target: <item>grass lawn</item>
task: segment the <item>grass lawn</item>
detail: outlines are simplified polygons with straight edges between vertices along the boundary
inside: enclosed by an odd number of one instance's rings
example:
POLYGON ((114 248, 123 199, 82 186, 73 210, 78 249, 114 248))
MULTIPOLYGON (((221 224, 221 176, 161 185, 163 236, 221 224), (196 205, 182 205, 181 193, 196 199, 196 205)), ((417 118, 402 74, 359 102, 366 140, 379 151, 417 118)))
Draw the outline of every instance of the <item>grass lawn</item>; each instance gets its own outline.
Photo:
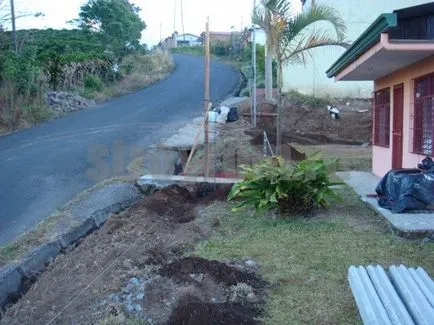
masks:
POLYGON ((221 225, 212 237, 198 246, 195 255, 218 260, 252 258, 260 264, 260 273, 272 286, 263 318, 264 324, 361 324, 356 306, 347 281, 347 268, 353 264, 379 264, 386 267, 391 264, 403 263, 408 266, 422 266, 429 274, 434 275, 434 244, 402 239, 390 233, 385 222, 362 203, 350 188, 340 190, 344 200, 328 210, 320 212, 312 219, 294 218, 283 220, 273 220, 264 214, 248 212, 236 213, 230 211, 233 203, 221 202, 214 204, 204 211, 205 218, 219 218, 221 225))

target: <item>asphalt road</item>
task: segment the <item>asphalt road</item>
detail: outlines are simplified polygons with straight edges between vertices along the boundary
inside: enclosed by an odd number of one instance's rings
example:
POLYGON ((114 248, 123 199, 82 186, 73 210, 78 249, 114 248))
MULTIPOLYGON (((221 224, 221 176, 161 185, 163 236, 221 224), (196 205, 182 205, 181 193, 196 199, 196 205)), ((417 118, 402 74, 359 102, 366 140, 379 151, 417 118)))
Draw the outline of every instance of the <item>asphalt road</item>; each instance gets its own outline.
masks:
MULTIPOLYGON (((7 243, 30 229, 80 192, 105 179, 122 174, 134 155, 137 156, 137 150, 143 150, 176 132, 179 127, 201 114, 203 107, 203 86, 204 68, 203 59, 199 57, 176 55, 175 59, 177 67, 171 76, 147 89, 106 102, 93 108, 70 114, 68 116, 8 135, 0 137, 0 245, 7 243)), ((224 99, 235 89, 239 79, 238 72, 229 66, 214 61, 211 65, 210 99, 214 102, 224 99)))

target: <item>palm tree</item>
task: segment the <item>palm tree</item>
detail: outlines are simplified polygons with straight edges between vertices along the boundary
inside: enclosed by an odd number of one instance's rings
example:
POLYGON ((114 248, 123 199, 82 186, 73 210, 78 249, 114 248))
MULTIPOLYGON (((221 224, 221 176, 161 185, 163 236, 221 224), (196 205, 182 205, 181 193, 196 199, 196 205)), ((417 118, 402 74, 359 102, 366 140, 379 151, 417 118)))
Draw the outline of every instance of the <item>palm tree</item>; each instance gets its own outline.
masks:
POLYGON ((328 46, 345 46, 343 40, 345 37, 346 29, 344 21, 336 10, 330 6, 313 4, 306 10, 294 16, 291 5, 289 0, 262 0, 260 5, 254 9, 252 17, 253 23, 258 25, 263 28, 267 36, 267 50, 276 58, 278 65, 277 81, 278 93, 277 119, 276 154, 281 154, 281 140, 282 96, 283 80, 282 76, 284 64, 304 64, 308 58, 313 56, 311 50, 319 47, 328 46), (331 29, 315 28, 318 22, 328 22, 331 29))

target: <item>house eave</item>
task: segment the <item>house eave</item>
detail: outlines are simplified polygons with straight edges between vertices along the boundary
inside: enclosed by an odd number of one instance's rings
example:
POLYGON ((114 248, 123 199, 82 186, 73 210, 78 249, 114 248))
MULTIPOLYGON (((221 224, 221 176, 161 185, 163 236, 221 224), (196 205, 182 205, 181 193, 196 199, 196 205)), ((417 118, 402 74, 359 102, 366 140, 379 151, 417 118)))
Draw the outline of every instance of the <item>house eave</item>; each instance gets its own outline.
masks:
POLYGON ((365 52, 341 71, 335 77, 336 80, 351 81, 375 80, 407 67, 417 62, 434 55, 434 41, 430 40, 419 41, 409 40, 399 40, 401 41, 390 40, 387 33, 383 33, 380 37, 380 41, 365 52))
POLYGON ((368 28, 334 64, 328 69, 326 73, 329 78, 335 77, 337 75, 348 66, 374 45, 379 42, 381 34, 391 28, 396 27, 398 22, 396 13, 387 13, 379 16, 368 28))

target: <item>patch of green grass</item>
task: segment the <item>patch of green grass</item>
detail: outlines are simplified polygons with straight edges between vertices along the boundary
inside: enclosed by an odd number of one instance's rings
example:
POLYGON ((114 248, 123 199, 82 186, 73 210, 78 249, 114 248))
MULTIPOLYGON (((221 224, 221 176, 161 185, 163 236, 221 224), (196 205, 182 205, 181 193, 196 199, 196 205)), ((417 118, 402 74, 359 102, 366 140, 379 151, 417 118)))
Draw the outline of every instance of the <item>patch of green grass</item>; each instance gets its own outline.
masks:
POLYGON ((119 66, 121 78, 111 82, 102 83, 97 77, 90 75, 86 78, 83 87, 75 89, 80 95, 86 98, 101 102, 111 98, 131 93, 147 87, 159 81, 164 79, 173 71, 175 64, 169 52, 157 51, 147 54, 138 53, 130 55, 124 58, 119 66))
POLYGON ((0 267, 13 261, 20 257, 26 253, 32 248, 37 246, 43 243, 46 234, 52 229, 53 229, 61 217, 61 214, 56 214, 47 218, 41 222, 32 230, 22 235, 14 241, 4 246, 0 247, 0 267))
POLYGON ((263 214, 233 213, 229 211, 233 205, 225 202, 217 203, 209 207, 205 214, 211 218, 220 217, 220 226, 217 234, 198 246, 195 254, 210 259, 240 259, 248 256, 258 262, 261 266, 260 272, 273 286, 270 292, 263 321, 268 324, 360 324, 358 312, 347 281, 347 270, 350 265, 379 264, 386 267, 392 264, 402 263, 409 266, 422 266, 429 274, 434 274, 434 243, 424 244, 399 238, 390 233, 381 218, 365 206, 352 191, 343 188, 342 195, 345 201, 311 219, 296 218, 283 220, 268 220, 263 214))
POLYGON ((338 166, 337 170, 340 171, 349 171, 353 170, 358 171, 371 171, 372 169, 372 158, 370 157, 355 157, 353 158, 348 157, 344 158, 339 158, 338 166))
POLYGON ((203 56, 204 54, 204 47, 202 46, 193 46, 189 47, 181 47, 173 48, 170 50, 172 53, 181 54, 187 54, 199 56, 203 56))

